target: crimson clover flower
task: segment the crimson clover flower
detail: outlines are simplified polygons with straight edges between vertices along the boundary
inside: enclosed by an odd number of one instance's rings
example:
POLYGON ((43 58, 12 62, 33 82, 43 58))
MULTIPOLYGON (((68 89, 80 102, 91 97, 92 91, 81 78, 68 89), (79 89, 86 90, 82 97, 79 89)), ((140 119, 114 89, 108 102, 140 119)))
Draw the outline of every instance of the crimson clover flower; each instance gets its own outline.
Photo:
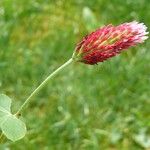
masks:
POLYGON ((135 21, 127 23, 126 23, 116 26, 111 25, 111 24, 98 29, 95 31, 86 36, 77 44, 73 57, 76 61, 82 62, 86 64, 92 64, 90 65, 97 64, 98 62, 102 62, 105 60, 118 54, 122 51, 132 46, 134 46, 139 43, 141 43, 148 38, 146 30, 147 28, 143 23, 139 23, 135 21))
POLYGON ((97 31, 93 32, 85 37, 84 37, 80 43, 78 43, 72 57, 62 65, 50 74, 48 76, 29 96, 24 102, 18 109, 18 111, 14 114, 12 114, 10 110, 11 104, 11 98, 3 94, 0 94, 0 129, 2 132, 0 136, 0 139, 4 140, 3 139, 3 135, 7 136, 6 137, 14 142, 24 137, 26 133, 27 132, 25 123, 21 120, 19 118, 20 114, 24 108, 30 101, 32 97, 39 93, 39 92, 56 74, 62 70, 67 66, 73 62, 76 61, 82 62, 86 64, 92 64, 90 65, 96 64, 99 62, 103 62, 103 61, 120 53, 121 51, 126 49, 139 43, 141 43, 148 38, 146 30, 147 28, 143 23, 139 23, 135 21, 134 22, 126 23, 122 24, 118 26, 109 25, 96 30, 97 31))

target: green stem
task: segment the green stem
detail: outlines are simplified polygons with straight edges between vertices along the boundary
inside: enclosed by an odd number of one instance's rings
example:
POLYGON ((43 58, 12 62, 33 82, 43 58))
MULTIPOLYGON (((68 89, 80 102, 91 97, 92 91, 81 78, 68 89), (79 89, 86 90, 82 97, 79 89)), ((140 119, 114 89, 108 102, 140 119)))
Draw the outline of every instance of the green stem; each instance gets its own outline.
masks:
POLYGON ((16 116, 20 114, 20 113, 27 103, 29 103, 30 99, 38 93, 47 83, 51 78, 55 76, 58 72, 62 70, 67 66, 73 62, 73 59, 72 58, 70 59, 65 63, 53 72, 37 87, 30 95, 21 106, 15 115, 16 115, 16 116))

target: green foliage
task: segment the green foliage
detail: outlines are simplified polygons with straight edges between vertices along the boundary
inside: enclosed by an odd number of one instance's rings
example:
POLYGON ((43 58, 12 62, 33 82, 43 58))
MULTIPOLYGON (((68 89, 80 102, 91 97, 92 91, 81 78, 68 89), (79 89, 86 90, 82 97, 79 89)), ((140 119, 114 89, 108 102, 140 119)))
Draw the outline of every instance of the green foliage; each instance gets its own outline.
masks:
POLYGON ((7 138, 13 141, 16 141, 24 137, 26 133, 26 127, 24 123, 25 122, 23 122, 19 119, 14 116, 14 115, 10 115, 5 117, 5 121, 3 121, 2 125, 1 123, 1 128, 4 135, 6 135, 7 138))
POLYGON ((13 141, 16 141, 24 137, 26 133, 26 127, 24 123, 25 122, 23 122, 14 115, 12 114, 10 109, 11 105, 11 99, 5 95, 1 94, 0 97, 0 127, 1 129, 3 134, 9 139, 13 141))
POLYGON ((11 104, 11 99, 8 97, 2 94, 0 96, 0 128, 2 124, 6 117, 11 114, 10 110, 11 104))
MULTIPOLYGON (((150 43, 148 39, 145 43, 130 49, 122 54, 96 66, 89 66, 81 64, 75 64, 67 68, 62 72, 46 87, 32 101, 22 114, 27 123, 28 133, 23 139, 17 142, 13 143, 9 141, 6 143, 6 147, 17 150, 36 149, 42 149, 47 150, 59 149, 63 150, 70 149, 97 150, 101 149, 128 150, 139 150, 148 149, 150 132, 150 108, 149 110, 150 84, 150 65, 149 61, 150 55, 150 43)), ((84 35, 96 28, 108 23, 118 24, 129 21, 135 20, 145 23, 150 29, 150 9, 149 0, 87 0, 44 0, 0 0, 0 84, 0 89, 1 93, 5 93, 14 99, 13 104, 14 113, 35 87, 51 72, 71 57, 76 42, 80 40, 84 35)))

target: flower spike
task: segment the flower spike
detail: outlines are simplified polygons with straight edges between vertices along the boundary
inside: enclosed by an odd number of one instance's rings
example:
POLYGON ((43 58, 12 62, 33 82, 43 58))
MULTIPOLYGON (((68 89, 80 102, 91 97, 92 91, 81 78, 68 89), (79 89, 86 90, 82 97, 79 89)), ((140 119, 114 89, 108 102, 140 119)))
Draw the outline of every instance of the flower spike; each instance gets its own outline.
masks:
POLYGON ((139 23, 135 21, 127 23, 126 23, 116 26, 111 25, 111 24, 98 29, 83 38, 82 41, 77 44, 75 51, 73 55, 73 58, 77 61, 87 64, 89 64, 93 65, 108 59, 118 54, 122 51, 145 41, 148 37, 148 32, 146 32, 147 28, 143 23, 139 23))

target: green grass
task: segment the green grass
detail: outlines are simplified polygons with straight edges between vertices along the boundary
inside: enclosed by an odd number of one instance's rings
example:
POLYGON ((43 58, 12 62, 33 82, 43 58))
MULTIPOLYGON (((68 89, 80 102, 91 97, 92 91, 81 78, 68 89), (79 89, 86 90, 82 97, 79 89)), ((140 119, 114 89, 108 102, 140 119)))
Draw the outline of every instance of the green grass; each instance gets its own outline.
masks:
MULTIPOLYGON (((145 43, 122 53, 122 54, 98 65, 92 66, 81 64, 75 64, 67 68, 62 72, 42 90, 38 96, 34 97, 29 105, 24 111, 22 115, 27 125, 28 131, 27 135, 20 141, 13 143, 9 141, 3 146, 15 150, 39 149, 40 150, 74 150, 78 149, 83 150, 141 150, 150 148, 150 143, 146 143, 146 138, 150 139, 150 66, 150 44, 148 39, 145 43)), ((35 87, 50 73, 71 57, 76 43, 86 34, 100 26, 111 23, 118 24, 129 21, 136 20, 145 23, 150 29, 150 9, 149 0, 91 0, 87 1, 81 0, 44 0, 0 0, 0 92, 8 95, 13 98, 13 108, 14 113, 35 87)))

